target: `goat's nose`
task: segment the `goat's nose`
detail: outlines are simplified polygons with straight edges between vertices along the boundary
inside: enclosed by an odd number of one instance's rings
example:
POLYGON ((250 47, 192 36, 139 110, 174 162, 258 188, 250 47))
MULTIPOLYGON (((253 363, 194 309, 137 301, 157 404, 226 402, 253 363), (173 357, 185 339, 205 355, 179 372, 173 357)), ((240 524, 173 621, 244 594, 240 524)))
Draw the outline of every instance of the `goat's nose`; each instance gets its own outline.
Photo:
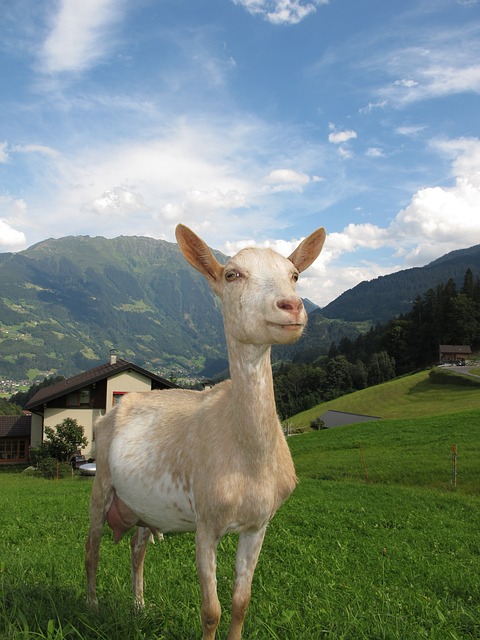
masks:
POLYGON ((295 313, 299 313, 303 308, 303 303, 301 299, 295 296, 290 297, 281 299, 277 301, 277 307, 283 310, 295 313))

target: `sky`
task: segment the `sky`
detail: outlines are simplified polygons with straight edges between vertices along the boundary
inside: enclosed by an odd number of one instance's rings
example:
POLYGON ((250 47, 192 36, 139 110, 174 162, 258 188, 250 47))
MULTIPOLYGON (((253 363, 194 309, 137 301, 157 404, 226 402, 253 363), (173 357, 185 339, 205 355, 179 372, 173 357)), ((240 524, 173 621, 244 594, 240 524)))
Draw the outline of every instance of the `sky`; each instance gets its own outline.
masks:
POLYGON ((408 268, 422 266, 451 251, 480 244, 480 0, 72 0, 17 0, 0 2, 0 252, 20 251, 46 238, 79 235, 114 237, 121 235, 147 236, 173 242, 176 223, 186 223, 212 247, 231 255, 244 246, 272 247, 288 256, 299 241, 321 225, 328 235, 321 257, 299 280, 299 293, 322 307, 360 282, 408 268))

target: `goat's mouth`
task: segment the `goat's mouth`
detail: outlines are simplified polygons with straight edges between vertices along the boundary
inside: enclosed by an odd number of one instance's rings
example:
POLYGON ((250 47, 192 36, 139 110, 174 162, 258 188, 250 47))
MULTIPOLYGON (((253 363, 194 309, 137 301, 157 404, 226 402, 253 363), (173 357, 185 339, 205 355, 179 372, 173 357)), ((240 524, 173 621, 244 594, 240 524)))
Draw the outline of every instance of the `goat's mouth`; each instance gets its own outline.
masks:
POLYGON ((283 331, 290 332, 297 332, 303 330, 304 326, 305 326, 304 323, 282 323, 268 322, 269 326, 276 327, 283 331))

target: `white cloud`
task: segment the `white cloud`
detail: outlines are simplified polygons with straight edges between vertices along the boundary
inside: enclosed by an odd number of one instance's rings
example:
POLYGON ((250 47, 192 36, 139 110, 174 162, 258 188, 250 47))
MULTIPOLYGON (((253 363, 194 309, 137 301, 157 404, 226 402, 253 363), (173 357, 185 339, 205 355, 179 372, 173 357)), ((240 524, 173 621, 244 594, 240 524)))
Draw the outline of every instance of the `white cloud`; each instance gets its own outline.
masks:
POLYGON ((8 147, 7 142, 1 142, 0 145, 0 163, 4 163, 8 162, 9 157, 8 153, 7 148, 8 147))
POLYGON ((449 65, 428 65, 417 70, 419 82, 395 81, 391 88, 384 89, 382 93, 388 96, 390 101, 400 106, 405 106, 414 102, 466 92, 480 93, 480 65, 470 65, 465 67, 449 65))
POLYGON ((480 209, 480 139, 461 139, 437 142, 437 148, 446 154, 453 156, 452 171, 455 177, 455 185, 450 187, 429 187, 418 190, 412 197, 407 207, 400 211, 390 225, 384 228, 374 225, 364 224, 360 225, 350 224, 340 233, 329 235, 329 249, 334 257, 366 247, 373 249, 384 247, 393 247, 398 255, 404 255, 404 266, 415 266, 422 265, 454 249, 480 244, 480 227, 478 213, 480 209))
MULTIPOLYGON (((263 178, 264 166, 253 160, 251 149, 266 135, 263 123, 249 124, 243 118, 241 123, 216 121, 214 126, 197 123, 187 123, 181 119, 170 122, 170 128, 161 135, 145 141, 137 140, 114 144, 96 145, 74 154, 48 158, 49 164, 43 163, 42 170, 46 177, 41 189, 49 192, 46 204, 36 203, 43 211, 41 220, 45 226, 56 229, 58 235, 76 234, 80 229, 95 228, 95 233, 108 236, 132 233, 173 239, 173 228, 179 220, 198 229, 205 227, 218 242, 242 228, 256 231, 274 224, 274 206, 268 206, 258 215, 259 203, 276 198, 275 183, 270 183, 271 191, 265 191, 263 178)), ((290 181, 294 186, 313 179, 293 171, 283 176, 285 186, 290 181)), ((275 179, 280 180, 283 174, 277 174, 275 179)))
POLYGON ((377 158, 381 158, 385 157, 385 153, 380 148, 376 147, 371 147, 367 149, 366 154, 368 157, 377 158))
POLYGON ((402 107, 424 100, 469 92, 480 93, 480 37, 478 21, 473 20, 467 27, 425 30, 417 35, 415 45, 398 48, 389 52, 388 58, 381 61, 375 57, 367 63, 373 66, 381 65, 394 78, 390 84, 381 88, 377 93, 381 100, 386 100, 390 105, 402 107))
POLYGON ((401 79, 403 80, 398 80, 394 82, 394 86, 398 86, 410 88, 418 86, 418 82, 414 81, 415 80, 401 79))
POLYGON ((18 251, 24 249, 26 246, 26 238, 24 233, 15 229, 5 220, 0 219, 0 251, 18 251))
POLYGON ((44 72, 49 73, 80 71, 91 66, 105 55, 110 41, 106 36, 110 28, 121 16, 124 5, 123 0, 67 0, 61 0, 58 12, 52 18, 52 28, 44 43, 40 54, 44 72))
MULTIPOLYGON (((346 142, 352 139, 357 139, 357 134, 354 130, 350 130, 338 131, 334 130, 329 134, 328 139, 332 144, 341 144, 346 142)), ((334 125, 330 125, 330 129, 334 127, 334 125)))
POLYGON ((307 17, 307 16, 316 11, 317 6, 328 4, 329 0, 313 0, 309 1, 295 0, 233 0, 234 3, 243 6, 251 15, 260 15, 269 22, 273 24, 297 24, 307 17))
POLYGON ((288 191, 295 191, 299 192, 303 191, 303 188, 312 181, 317 181, 321 180, 317 177, 311 178, 306 174, 290 169, 277 169, 270 172, 264 179, 266 185, 265 190, 273 192, 288 191))
POLYGON ((369 102, 367 106, 359 109, 359 112, 369 114, 373 112, 374 110, 378 109, 382 109, 386 107, 388 103, 389 102, 385 99, 377 102, 369 102))
POLYGON ((92 203, 93 210, 101 214, 107 214, 126 215, 140 211, 144 208, 143 197, 127 187, 121 186, 106 191, 100 196, 94 199, 92 203))
POLYGON ((60 154, 54 149, 44 145, 30 144, 26 144, 24 145, 13 145, 11 149, 12 152, 29 154, 30 153, 35 153, 46 156, 54 158, 60 154))
POLYGON ((420 133, 426 129, 426 125, 406 125, 400 126, 395 128, 395 133, 401 135, 409 137, 416 137, 420 133))

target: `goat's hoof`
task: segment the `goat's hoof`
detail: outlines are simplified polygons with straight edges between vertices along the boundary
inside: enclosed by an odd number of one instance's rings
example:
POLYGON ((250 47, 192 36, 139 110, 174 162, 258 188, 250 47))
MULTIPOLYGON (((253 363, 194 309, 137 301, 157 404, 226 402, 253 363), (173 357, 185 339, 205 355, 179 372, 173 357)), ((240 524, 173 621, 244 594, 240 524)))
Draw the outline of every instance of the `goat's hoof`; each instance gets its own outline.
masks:
POLYGON ((94 611, 98 611, 99 609, 99 605, 98 600, 97 598, 87 597, 86 602, 87 607, 92 610, 94 611))

